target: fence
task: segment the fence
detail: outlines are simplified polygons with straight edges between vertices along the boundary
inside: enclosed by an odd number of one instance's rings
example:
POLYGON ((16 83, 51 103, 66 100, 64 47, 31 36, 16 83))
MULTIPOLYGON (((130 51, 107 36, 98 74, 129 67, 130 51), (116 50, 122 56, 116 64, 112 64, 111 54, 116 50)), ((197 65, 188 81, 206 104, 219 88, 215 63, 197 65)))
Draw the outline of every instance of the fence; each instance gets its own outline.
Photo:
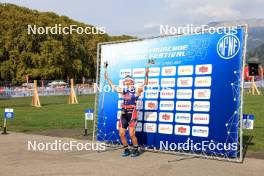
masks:
MULTIPOLYGON (((257 87, 262 88, 264 88, 264 80, 260 81, 257 81, 255 82, 257 87)), ((249 89, 252 84, 252 82, 244 82, 244 88, 248 89, 248 87, 249 89)))
MULTIPOLYGON (((0 90, 0 97, 8 98, 15 97, 24 97, 33 96, 33 91, 35 90, 31 89, 22 87, 1 87, 0 90)), ((62 88, 40 87, 38 90, 39 96, 44 96, 63 95, 69 95, 70 91, 70 87, 69 89, 68 87, 62 88)), ((84 95, 91 94, 95 93, 94 87, 90 87, 80 88, 76 87, 75 90, 76 94, 79 95, 84 95)))
MULTIPOLYGON (((12 87, 1 87, 0 85, 0 97, 8 98, 15 97, 24 97, 33 96, 33 88, 23 87, 24 86, 12 87)), ((39 96, 44 96, 63 95, 69 95, 70 91, 70 88, 67 86, 63 86, 65 87, 39 87, 38 90, 39 96)), ((81 86, 81 84, 75 87, 75 91, 77 95, 84 95, 91 94, 95 93, 97 88, 92 84, 83 84, 86 86, 81 86)), ((262 81, 256 81, 256 83, 257 87, 262 88, 264 88, 264 80, 262 81)), ((250 88, 251 84, 251 82, 245 82, 244 84, 244 88, 246 89, 250 88)))
MULTIPOLYGON (((22 97, 33 96, 33 80, 29 80, 28 83, 18 83, 10 81, 0 81, 0 97, 6 97, 4 98, 15 97, 22 97)), ((70 91, 70 87, 69 80, 37 80, 38 88, 38 92, 40 96, 65 95, 69 95, 70 91)), ((83 95, 90 94, 95 92, 94 87, 94 79, 79 79, 81 80, 76 79, 75 82, 75 91, 77 95, 83 95)))

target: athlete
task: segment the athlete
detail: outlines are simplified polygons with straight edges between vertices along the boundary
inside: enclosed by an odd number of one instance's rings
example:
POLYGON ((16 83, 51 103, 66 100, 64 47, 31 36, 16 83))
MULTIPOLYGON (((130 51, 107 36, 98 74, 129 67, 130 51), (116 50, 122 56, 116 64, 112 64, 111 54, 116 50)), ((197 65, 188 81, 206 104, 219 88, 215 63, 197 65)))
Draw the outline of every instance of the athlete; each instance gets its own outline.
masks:
POLYGON ((122 156, 127 157, 125 156, 129 156, 131 153, 131 157, 134 157, 139 156, 140 152, 139 151, 138 141, 136 136, 135 134, 135 130, 137 123, 137 111, 136 106, 138 98, 144 90, 144 88, 148 83, 148 74, 149 70, 148 67, 148 63, 146 68, 145 75, 145 79, 144 84, 138 87, 135 87, 135 83, 133 78, 129 75, 125 76, 123 83, 123 88, 119 87, 116 87, 113 83, 109 78, 107 72, 105 72, 105 78, 108 82, 112 89, 113 90, 120 94, 121 94, 123 101, 121 106, 122 108, 122 113, 119 122, 119 135, 124 148, 124 150, 122 156), (125 136, 127 128, 128 128, 130 137, 133 145, 132 150, 129 150, 128 143, 125 136))

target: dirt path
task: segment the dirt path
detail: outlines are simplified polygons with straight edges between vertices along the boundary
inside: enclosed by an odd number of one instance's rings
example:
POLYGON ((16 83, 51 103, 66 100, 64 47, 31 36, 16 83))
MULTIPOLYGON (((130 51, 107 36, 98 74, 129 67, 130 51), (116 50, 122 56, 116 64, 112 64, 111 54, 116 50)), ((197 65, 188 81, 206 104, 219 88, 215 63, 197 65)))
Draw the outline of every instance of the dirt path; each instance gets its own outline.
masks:
POLYGON ((130 175, 137 176, 156 176, 171 176, 178 175, 183 176, 187 175, 204 176, 224 176, 228 175, 235 176, 249 176, 259 176, 263 174, 264 170, 264 160, 252 158, 246 158, 243 164, 233 163, 213 160, 199 159, 200 158, 187 159, 186 157, 164 154, 146 152, 137 158, 133 158, 129 157, 125 158, 120 157, 120 150, 98 153, 99 152, 83 151, 28 151, 27 149, 29 140, 40 142, 53 142, 56 140, 60 140, 63 142, 68 142, 75 139, 53 137, 37 135, 17 133, 12 133, 8 135, 0 135, 0 176, 11 176, 15 175, 26 176, 56 176, 60 175, 73 176, 77 175, 94 176, 112 176, 110 175, 117 176, 121 175, 130 176, 130 175), (168 162, 176 159, 181 161, 168 162))

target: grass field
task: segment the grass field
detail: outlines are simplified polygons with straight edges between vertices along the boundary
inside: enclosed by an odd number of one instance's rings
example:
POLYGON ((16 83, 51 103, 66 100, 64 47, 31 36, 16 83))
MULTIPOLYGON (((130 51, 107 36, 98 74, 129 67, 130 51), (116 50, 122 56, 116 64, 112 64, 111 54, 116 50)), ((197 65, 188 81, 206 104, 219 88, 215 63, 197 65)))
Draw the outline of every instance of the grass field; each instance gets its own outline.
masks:
MULTIPOLYGON (((31 101, 31 97, 21 98, 14 98, 6 100, 0 100, 0 126, 2 129, 3 121, 3 113, 5 107, 13 107, 15 110, 15 120, 9 120, 7 126, 8 124, 8 130, 12 131, 21 132, 38 132, 47 130, 64 129, 75 129, 82 130, 84 125, 84 110, 88 108, 93 108, 94 102, 94 95, 89 95, 85 96, 79 96, 78 98, 79 104, 75 105, 67 105, 67 96, 58 96, 40 97, 42 105, 42 108, 35 108, 30 106, 31 101)), ((253 96, 245 92, 244 101, 244 113, 255 114, 255 119, 254 130, 244 130, 244 135, 246 139, 250 136, 254 136, 252 140, 248 147, 249 151, 264 151, 264 96, 253 96)), ((90 120, 88 123, 88 128, 91 134, 92 124, 90 120)))
POLYGON ((249 137, 249 136, 253 136, 253 138, 248 147, 250 151, 264 151, 264 94, 263 96, 264 91, 262 89, 262 95, 258 96, 254 96, 247 93, 245 93, 244 98, 244 108, 243 112, 246 114, 254 114, 255 116, 254 126, 254 130, 244 130, 244 136, 249 137))
MULTIPOLYGON (((78 98, 79 104, 69 105, 67 102, 68 96, 46 96, 40 97, 42 107, 40 108, 31 107, 31 97, 19 98, 14 98, 6 100, 0 100, 0 116, 1 128, 3 125, 3 113, 5 107, 10 107, 14 108, 15 112, 15 120, 9 120, 7 126, 8 124, 8 130, 20 132, 41 131, 53 129, 79 129, 83 128, 84 124, 84 113, 85 109, 89 108, 93 108, 94 102, 94 95, 87 96, 79 96, 78 98)), ((91 129, 92 125, 92 121, 88 121, 88 128, 91 129)))

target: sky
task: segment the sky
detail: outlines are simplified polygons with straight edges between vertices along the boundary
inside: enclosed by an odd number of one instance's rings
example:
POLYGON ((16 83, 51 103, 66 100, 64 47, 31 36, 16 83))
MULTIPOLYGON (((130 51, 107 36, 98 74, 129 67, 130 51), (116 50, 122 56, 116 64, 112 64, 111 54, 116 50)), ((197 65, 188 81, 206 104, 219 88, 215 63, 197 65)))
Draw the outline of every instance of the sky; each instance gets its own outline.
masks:
POLYGON ((107 33, 111 35, 120 35, 124 34, 145 37, 159 34, 160 30, 160 25, 167 25, 177 27, 183 27, 191 24, 199 26, 210 22, 219 21, 246 19, 255 18, 264 18, 264 0, 72 0, 57 0, 59 1, 51 0, 0 0, 0 2, 12 3, 18 5, 41 11, 51 11, 60 15, 64 15, 81 22, 101 27, 105 27, 107 33))

